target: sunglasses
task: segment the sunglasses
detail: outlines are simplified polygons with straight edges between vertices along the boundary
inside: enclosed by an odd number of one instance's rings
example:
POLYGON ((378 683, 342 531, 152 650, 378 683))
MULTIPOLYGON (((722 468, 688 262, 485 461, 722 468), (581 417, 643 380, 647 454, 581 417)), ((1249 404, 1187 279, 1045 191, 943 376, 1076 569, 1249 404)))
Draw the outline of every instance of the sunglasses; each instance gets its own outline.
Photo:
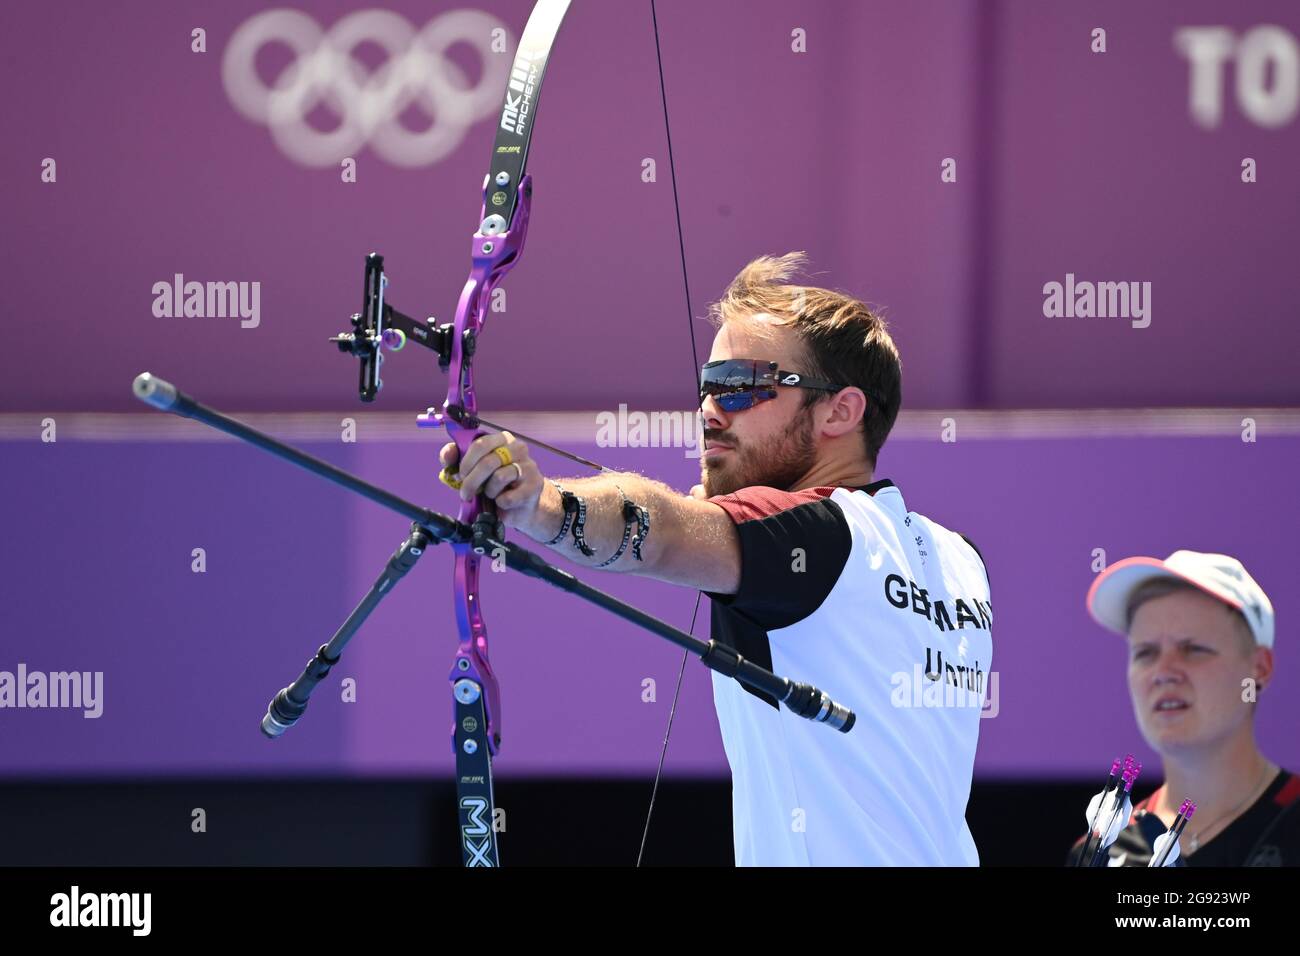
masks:
POLYGON ((749 359, 727 359, 707 363, 701 368, 700 405, 711 396, 724 411, 731 412, 749 409, 759 402, 776 398, 778 385, 836 392, 845 387, 790 371, 780 370, 777 362, 749 359))

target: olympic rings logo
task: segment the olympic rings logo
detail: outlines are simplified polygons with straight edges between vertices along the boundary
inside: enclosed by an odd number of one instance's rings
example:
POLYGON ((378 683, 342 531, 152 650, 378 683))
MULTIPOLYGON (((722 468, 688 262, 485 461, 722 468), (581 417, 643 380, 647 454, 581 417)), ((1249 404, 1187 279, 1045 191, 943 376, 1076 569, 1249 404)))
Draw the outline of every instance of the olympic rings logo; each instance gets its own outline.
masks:
POLYGON ((472 123, 495 114, 510 68, 510 58, 490 51, 492 32, 506 29, 499 20, 481 11, 464 9, 448 12, 430 21, 417 35, 406 18, 385 10, 363 10, 342 18, 327 33, 308 15, 298 10, 272 9, 254 16, 237 27, 224 53, 221 78, 231 103, 244 117, 268 127, 277 146, 287 157, 305 166, 318 167, 336 164, 368 143, 381 156, 397 166, 416 167, 432 164, 453 152, 472 123), (278 43, 289 47, 296 57, 269 86, 257 75, 256 58, 263 46, 278 43), (479 82, 472 86, 464 71, 444 54, 457 42, 473 48, 483 64, 479 82), (364 42, 376 43, 389 57, 372 74, 351 53, 364 42), (342 121, 336 129, 325 133, 306 122, 309 115, 324 102, 342 121), (428 129, 417 133, 403 126, 398 119, 413 104, 434 122, 428 129))

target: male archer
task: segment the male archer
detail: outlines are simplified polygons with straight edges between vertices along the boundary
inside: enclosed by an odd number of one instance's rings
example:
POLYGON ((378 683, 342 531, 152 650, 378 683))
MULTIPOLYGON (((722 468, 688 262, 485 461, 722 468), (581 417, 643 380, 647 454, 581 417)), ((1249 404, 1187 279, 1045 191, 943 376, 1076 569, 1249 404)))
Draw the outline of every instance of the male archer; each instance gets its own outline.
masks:
POLYGON ((900 488, 874 476, 878 457, 901 405, 901 361, 883 320, 862 303, 838 292, 786 283, 805 260, 801 253, 751 261, 710 311, 718 330, 699 387, 705 439, 700 482, 689 495, 631 472, 547 481, 523 442, 507 432, 480 436, 459 462, 455 443, 441 449, 442 465, 456 471, 463 499, 482 494, 494 501, 503 523, 586 567, 639 574, 700 590, 712 601, 712 637, 765 667, 814 684, 858 712, 854 732, 840 735, 781 710, 772 698, 715 674, 714 700, 732 776, 735 855, 738 865, 978 865, 978 854, 965 821, 985 680, 992 662, 990 587, 980 554, 968 540, 905 506, 900 488))

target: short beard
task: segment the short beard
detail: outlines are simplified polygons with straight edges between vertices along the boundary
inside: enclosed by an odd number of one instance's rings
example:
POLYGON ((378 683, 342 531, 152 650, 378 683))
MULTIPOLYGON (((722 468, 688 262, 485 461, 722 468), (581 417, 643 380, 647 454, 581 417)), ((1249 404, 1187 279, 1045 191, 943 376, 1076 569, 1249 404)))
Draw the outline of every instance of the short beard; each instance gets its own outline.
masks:
POLYGON ((746 487, 761 486, 790 490, 809 470, 814 460, 816 448, 812 433, 812 405, 803 407, 789 426, 753 448, 736 446, 732 462, 711 466, 706 462, 701 466, 701 482, 707 497, 729 494, 746 487))

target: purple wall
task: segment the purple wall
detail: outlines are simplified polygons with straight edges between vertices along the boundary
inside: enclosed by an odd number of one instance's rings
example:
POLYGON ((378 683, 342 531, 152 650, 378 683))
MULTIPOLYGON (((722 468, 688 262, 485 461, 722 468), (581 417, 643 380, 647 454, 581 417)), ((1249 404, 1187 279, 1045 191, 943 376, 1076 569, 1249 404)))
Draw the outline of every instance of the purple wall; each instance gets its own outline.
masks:
MULTIPOLYGON (((1195 0, 1186 3, 1000 4, 994 22, 996 103, 986 135, 992 161, 986 242, 989 385, 979 397, 996 406, 1128 406, 1148 404, 1295 404, 1300 395, 1295 356, 1300 340, 1296 303, 1300 298, 1300 184, 1294 174, 1300 154, 1300 116, 1276 128, 1249 121, 1235 94, 1236 69, 1227 65, 1216 87, 1222 95, 1222 122, 1209 129, 1192 122, 1189 112, 1190 62, 1174 48, 1173 35, 1178 26, 1225 25, 1239 38, 1262 24, 1282 24, 1289 33, 1294 67, 1300 67, 1300 6, 1284 1, 1230 5, 1195 0), (1044 318, 1042 283, 1063 281, 1067 272, 1089 280, 1142 280, 1152 282, 1152 325, 1140 330, 1122 319, 1044 318), (1079 40, 1095 25, 1109 26, 1109 52, 1095 56, 1079 40), (1257 161, 1258 182, 1242 183, 1242 160, 1257 161)), ((1300 97, 1300 71, 1285 85, 1300 97)))
MULTIPOLYGON (((1273 21, 1300 35, 1295 5, 1265 1, 1229 12, 1209 3, 1090 4, 1087 8, 1025 3, 662 2, 660 24, 695 316, 752 255, 807 248, 823 281, 888 307, 906 362, 908 407, 1288 403, 1300 399, 1294 368, 1300 185, 1291 174, 1300 141, 1298 121, 1267 129, 1245 119, 1226 69, 1223 124, 1202 130, 1188 114, 1189 65, 1171 40, 1179 26, 1226 23, 1236 31, 1273 21), (1041 286, 1070 272, 1085 280, 1154 282, 1152 327, 1135 330, 1122 320, 1045 319, 1041 286), (1109 52, 1089 52, 1089 29, 1107 27, 1109 52), (1241 157, 1259 160, 1259 182, 1239 182, 1241 157), (807 54, 789 52, 793 28, 807 30, 807 54), (957 159, 957 183, 939 182, 944 157, 957 159)), ((234 31, 266 7, 262 3, 114 5, 59 2, 0 10, 0 78, 11 90, 0 174, 8 189, 3 241, 9 311, 46 333, 40 348, 4 351, 0 403, 23 410, 130 409, 120 383, 145 365, 169 371, 224 406, 328 410, 340 402, 341 361, 324 342, 358 306, 362 256, 374 248, 388 255, 393 301, 409 313, 449 318, 463 279, 492 126, 479 120, 441 162, 401 169, 362 145, 356 184, 341 184, 337 165, 311 170, 286 158, 265 128, 239 115, 221 83, 221 60, 234 31), (261 281, 261 324, 245 330, 233 319, 155 318, 152 285, 180 273, 195 281, 261 281), (207 29, 208 53, 190 52, 192 27, 207 29), (39 181, 43 158, 57 160, 57 183, 39 181)), ((538 184, 532 237, 481 365, 484 399, 499 408, 680 407, 692 389, 671 191, 648 5, 576 2, 564 27, 547 79, 531 166, 538 184), (556 375, 581 342, 581 374, 556 375), (658 160, 658 182, 640 181, 643 158, 658 160), (626 375, 630 355, 647 374, 626 375)), ((426 401, 426 382, 410 374, 391 377, 390 408, 426 401)), ((518 35, 529 3, 489 0, 480 5, 518 35)), ((443 4, 391 3, 418 26, 444 13, 443 4)), ((310 15, 328 28, 357 5, 318 1, 310 15)), ((257 62, 269 79, 292 59, 283 47, 267 46, 257 62)), ((464 48, 453 56, 472 79, 482 67, 464 48)), ((370 44, 356 54, 370 67, 384 61, 370 44)))
MULTIPOLYGON (((271 696, 291 679, 352 608, 405 534, 406 522, 252 449, 233 443, 150 438, 148 419, 110 441, 78 440, 75 422, 56 444, 6 440, 0 494, 9 503, 2 543, 5 618, 0 669, 104 671, 104 714, 96 720, 68 710, 0 710, 0 774, 90 773, 450 772, 448 673, 456 639, 450 597, 450 553, 434 550, 378 609, 335 673, 358 681, 357 702, 341 703, 336 684, 318 693, 304 722, 278 743, 262 740, 256 727, 271 696), (208 572, 191 573, 190 552, 205 547, 208 572)), ((1263 705, 1260 736, 1272 760, 1300 765, 1298 667, 1287 637, 1294 610, 1288 575, 1300 514, 1294 507, 1259 508, 1257 502, 1289 502, 1300 461, 1300 425, 1293 415, 1263 415, 1257 444, 1241 443, 1231 413, 1149 432, 1135 415, 1113 421, 1133 437, 1105 438, 1067 427, 1058 437, 990 438, 958 412, 958 442, 938 442, 938 416, 912 416, 886 449, 880 474, 895 478, 912 507, 972 536, 986 556, 993 587, 999 714, 983 722, 978 768, 991 775, 1096 773, 1118 750, 1144 750, 1126 698, 1123 641, 1095 627, 1083 608, 1094 548, 1105 548, 1109 560, 1185 547, 1239 554, 1275 602, 1279 622, 1278 675, 1263 705)), ((534 581, 507 573, 484 575, 484 604, 505 700, 501 773, 652 773, 680 660, 675 648, 534 581), (641 681, 657 681, 658 702, 641 702, 641 681)), ((434 440, 380 438, 363 417, 359 443, 303 442, 308 450, 417 501, 448 504, 434 477, 434 440)), ((668 763, 674 773, 725 772, 706 671, 690 663, 668 763)), ((584 578, 684 628, 690 624, 693 593, 658 583, 587 571, 584 578)), ((576 451, 686 487, 697 466, 678 449, 612 449, 578 445, 576 451)), ((291 438, 304 432, 284 419, 272 432, 291 438)), ((209 437, 202 425, 179 423, 192 439, 209 437)), ((707 629, 707 600, 696 633, 707 629)))

